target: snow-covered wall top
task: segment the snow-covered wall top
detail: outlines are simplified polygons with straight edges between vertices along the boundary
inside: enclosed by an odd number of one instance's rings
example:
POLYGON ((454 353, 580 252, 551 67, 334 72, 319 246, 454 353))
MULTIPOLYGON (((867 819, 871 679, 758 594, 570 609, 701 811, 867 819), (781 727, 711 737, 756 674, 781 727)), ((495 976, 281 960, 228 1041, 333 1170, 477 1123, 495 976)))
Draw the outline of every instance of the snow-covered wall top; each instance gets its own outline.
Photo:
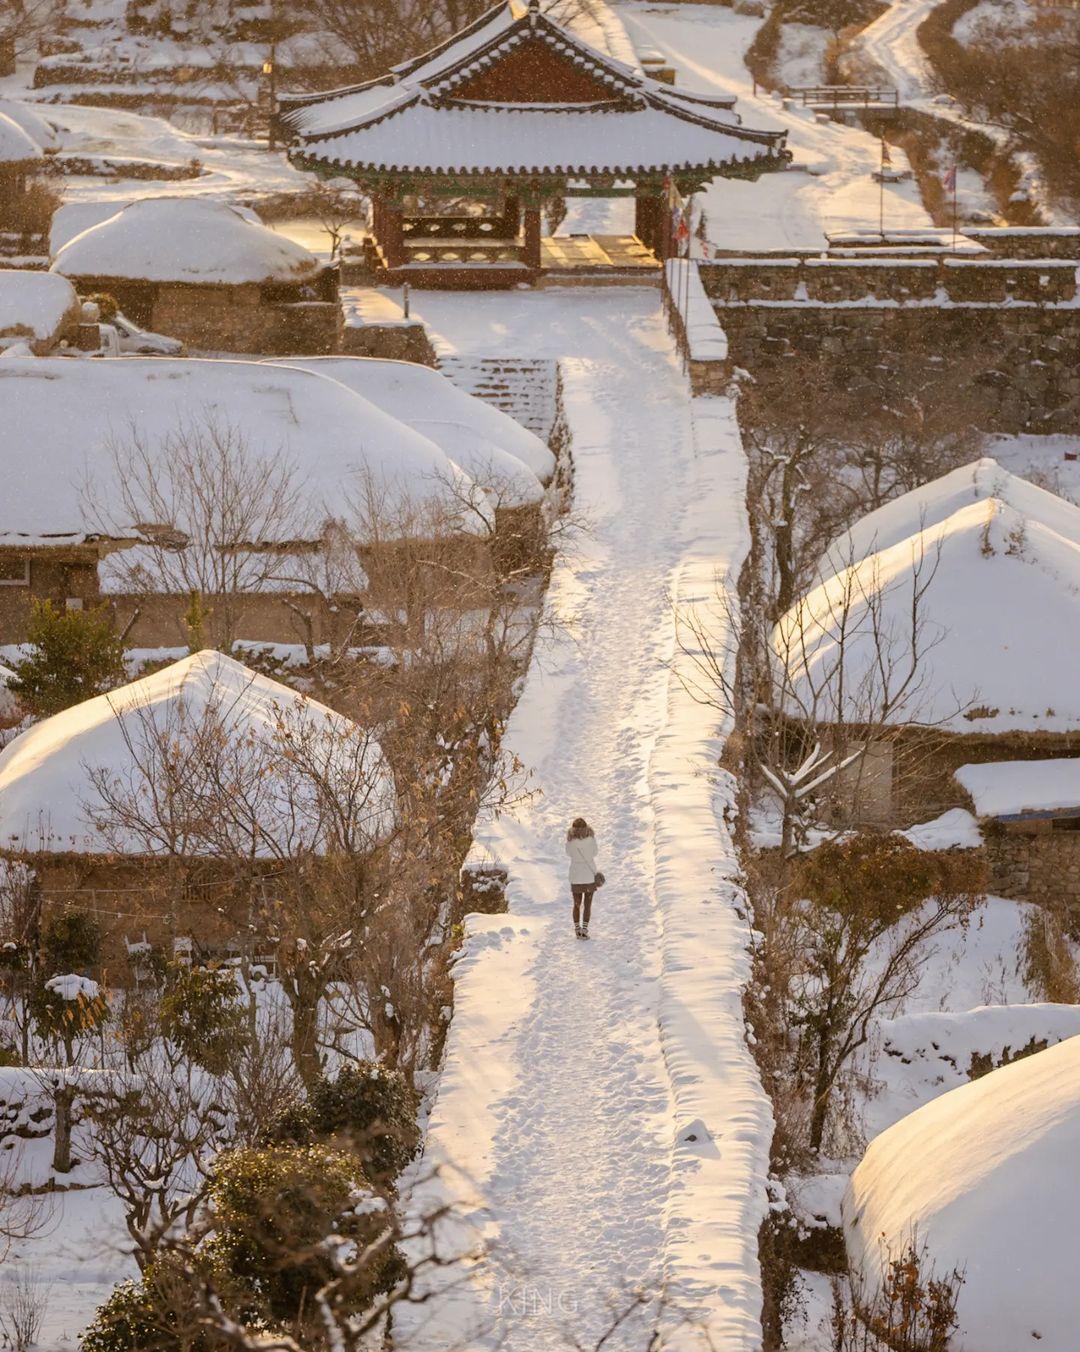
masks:
POLYGON ((694 361, 726 361, 728 356, 728 341, 710 300, 703 287, 697 263, 687 259, 672 259, 665 264, 667 289, 682 325, 690 359, 694 361))
MULTIPOLYGON (((301 838, 310 849, 324 848, 314 787, 284 769, 292 744, 318 747, 315 755, 330 775, 358 785, 368 775, 376 788, 367 803, 357 794, 372 839, 377 839, 390 824, 394 795, 394 780, 377 743, 365 737, 350 719, 216 651, 204 650, 119 689, 84 702, 30 727, 0 753, 0 839, 10 851, 102 854, 118 850, 140 854, 210 853, 195 815, 155 813, 150 782, 158 739, 167 736, 181 746, 190 745, 212 724, 237 748, 238 763, 268 768, 258 788, 244 784, 244 804, 235 814, 239 835, 264 833, 280 847, 301 838), (102 776, 140 809, 134 815, 158 828, 151 833, 109 821, 105 830, 95 826, 105 806, 100 787, 102 776)), ((252 846, 259 857, 272 853, 269 845, 257 838, 252 846)))
POLYGON ((40 150, 48 152, 59 148, 59 138, 54 128, 39 112, 23 102, 7 99, 0 99, 0 114, 8 118, 19 126, 40 150))
POLYGON ((1031 1345, 1063 1350, 1075 1346, 1077 1321, 1075 1217, 1080 1206, 1080 1037, 1073 1036, 1046 1050, 1006 1066, 931 1101, 874 1139, 853 1175, 843 1205, 845 1237, 853 1268, 875 1289, 889 1254, 900 1256, 915 1235, 926 1250, 925 1265, 941 1278, 957 1267, 965 1274, 958 1301, 959 1328, 949 1344, 959 1352, 1013 1352, 1031 1345))
POLYGON ((1080 808, 1080 757, 996 762, 963 765, 955 773, 956 778, 973 799, 976 813, 981 817, 1007 817, 1025 815, 1053 814, 1080 808))
POLYGON ((27 164, 43 159, 42 149, 20 125, 5 113, 0 112, 0 163, 15 164, 27 164))
POLYGON ((5 345, 5 339, 22 336, 42 341, 52 339, 68 318, 77 321, 80 304, 74 288, 67 279, 59 276, 13 269, 0 269, 0 349, 5 345))
POLYGON ((84 360, 54 357, 18 359, 0 359, 0 405, 5 411, 5 452, 8 468, 0 501, 0 538, 9 542, 100 529, 104 517, 123 533, 136 524, 116 519, 122 512, 119 478, 125 455, 137 436, 162 463, 172 439, 223 431, 241 439, 252 457, 283 456, 295 466, 298 485, 310 504, 313 521, 348 515, 349 501, 369 476, 388 503, 453 514, 464 532, 481 533, 483 528, 472 512, 462 512, 462 501, 475 501, 481 513, 489 511, 486 500, 471 478, 454 466, 434 443, 337 382, 304 370, 240 361, 155 358, 84 360))
POLYGON ((1062 731, 1080 727, 1080 578, 1080 539, 1068 538, 992 496, 963 506, 941 521, 855 563, 823 581, 785 615, 774 632, 774 649, 789 671, 792 711, 802 717, 810 707, 819 721, 872 721, 891 702, 890 723, 925 722, 960 732, 998 732, 1015 729, 1062 731), (915 592, 920 592, 918 630, 913 647, 912 611, 915 592), (915 659, 915 679, 907 677, 915 659))
POLYGON ((315 276, 321 267, 317 259, 299 244, 254 221, 227 204, 194 198, 158 197, 134 201, 106 219, 68 240, 56 255, 52 270, 69 276, 202 284, 296 283, 315 276))

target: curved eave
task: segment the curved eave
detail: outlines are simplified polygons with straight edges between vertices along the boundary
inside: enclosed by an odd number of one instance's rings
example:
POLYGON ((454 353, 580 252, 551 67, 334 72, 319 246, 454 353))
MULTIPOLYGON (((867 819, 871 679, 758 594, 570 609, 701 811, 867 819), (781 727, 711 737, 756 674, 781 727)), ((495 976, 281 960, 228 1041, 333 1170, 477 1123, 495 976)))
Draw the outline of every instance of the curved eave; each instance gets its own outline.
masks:
POLYGON ((495 167, 462 164, 358 163, 299 150, 290 157, 293 163, 304 170, 333 169, 345 176, 363 179, 432 177, 478 178, 495 175, 512 178, 553 179, 623 178, 632 180, 671 175, 706 178, 738 176, 746 171, 769 172, 784 168, 792 159, 791 153, 779 142, 763 153, 706 161, 666 161, 657 163, 597 164, 579 162, 563 164, 507 164, 495 167))

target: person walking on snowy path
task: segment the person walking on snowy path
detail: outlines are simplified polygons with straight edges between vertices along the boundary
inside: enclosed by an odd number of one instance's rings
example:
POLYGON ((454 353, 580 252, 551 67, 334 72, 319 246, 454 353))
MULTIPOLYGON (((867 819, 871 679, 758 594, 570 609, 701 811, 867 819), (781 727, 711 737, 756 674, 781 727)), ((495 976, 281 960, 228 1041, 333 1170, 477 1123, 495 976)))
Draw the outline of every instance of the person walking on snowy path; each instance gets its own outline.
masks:
POLYGON ((567 832, 566 851, 569 858, 569 877, 573 902, 573 918, 577 938, 587 939, 593 895, 604 879, 597 869, 597 845, 594 831, 583 818, 577 817, 567 832))

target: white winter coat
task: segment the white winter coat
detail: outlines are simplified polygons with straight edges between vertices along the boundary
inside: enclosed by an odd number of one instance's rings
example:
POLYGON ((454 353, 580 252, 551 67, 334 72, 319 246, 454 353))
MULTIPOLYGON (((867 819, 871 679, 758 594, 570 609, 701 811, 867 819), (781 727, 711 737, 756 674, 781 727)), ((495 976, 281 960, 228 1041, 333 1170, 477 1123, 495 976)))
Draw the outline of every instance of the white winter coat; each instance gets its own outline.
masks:
POLYGON ((582 838, 568 838, 566 842, 566 852, 569 858, 569 880, 572 885, 592 885, 595 881, 597 853, 597 844, 594 835, 582 838))

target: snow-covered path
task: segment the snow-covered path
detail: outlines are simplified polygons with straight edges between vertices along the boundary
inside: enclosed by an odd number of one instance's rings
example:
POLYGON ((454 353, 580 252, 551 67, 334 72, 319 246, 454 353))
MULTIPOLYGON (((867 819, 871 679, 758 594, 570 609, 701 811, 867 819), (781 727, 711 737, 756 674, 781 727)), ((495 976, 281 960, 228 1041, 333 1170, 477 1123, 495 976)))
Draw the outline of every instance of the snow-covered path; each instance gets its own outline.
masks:
POLYGON ((691 702, 669 669, 675 643, 672 598, 711 593, 714 573, 738 564, 745 548, 742 453, 728 400, 691 400, 654 289, 619 288, 497 296, 425 294, 413 304, 446 346, 462 353, 560 357, 575 466, 575 508, 589 527, 556 564, 547 604, 563 630, 537 653, 507 740, 532 772, 536 798, 485 829, 481 843, 510 868, 510 915, 476 919, 457 971, 455 1012, 426 1154, 492 1251, 464 1288, 445 1293, 423 1312, 424 1328, 398 1328, 409 1348, 496 1347, 518 1352, 593 1345, 640 1289, 648 1297, 604 1346, 645 1348, 664 1283, 676 1308, 699 1311, 725 1350, 756 1346, 760 1299, 755 1253, 769 1138, 769 1110, 743 1039, 739 991, 745 972, 745 931, 734 910, 730 842, 714 810, 712 773, 719 745, 713 716, 691 702), (580 812, 596 826, 608 884, 597 896, 590 942, 576 941, 571 927, 563 840, 568 821, 580 812))
POLYGON ((859 34, 857 42, 862 53, 878 67, 890 83, 894 84, 904 102, 918 104, 929 99, 932 86, 932 70, 917 37, 917 29, 941 0, 895 0, 892 4, 859 34))

